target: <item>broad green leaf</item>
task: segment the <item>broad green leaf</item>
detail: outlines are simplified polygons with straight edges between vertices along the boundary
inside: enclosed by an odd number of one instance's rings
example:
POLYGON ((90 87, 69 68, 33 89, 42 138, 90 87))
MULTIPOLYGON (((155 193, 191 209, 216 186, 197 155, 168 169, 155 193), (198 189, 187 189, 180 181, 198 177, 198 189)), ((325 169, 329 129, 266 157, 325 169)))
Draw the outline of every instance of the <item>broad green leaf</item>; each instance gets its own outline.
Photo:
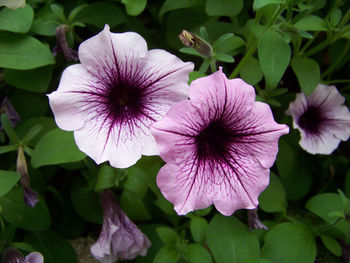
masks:
POLYGON ((11 171, 1 170, 0 171, 0 197, 1 197, 9 192, 15 185, 19 180, 21 177, 21 175, 19 173, 11 171))
POLYGON ((27 206, 24 202, 23 196, 23 192, 22 188, 13 188, 9 193, 4 196, 0 198, 0 204, 3 210, 2 210, 1 214, 7 222, 14 224, 23 229, 30 231, 36 231, 45 230, 49 228, 51 221, 50 215, 44 199, 39 195, 39 201, 34 208, 27 206))
POLYGON ((187 259, 189 263, 212 263, 213 261, 210 254, 207 249, 205 249, 202 245, 198 244, 189 244, 185 249, 184 257, 187 259))
POLYGON ((208 15, 213 16, 228 16, 232 17, 235 16, 241 12, 243 7, 243 0, 206 0, 206 2, 205 9, 208 15))
POLYGON ((153 261, 153 263, 176 263, 180 257, 181 255, 176 249, 175 247, 165 246, 158 252, 153 261))
POLYGON ((120 200, 120 204, 125 213, 133 220, 148 220, 152 217, 151 216, 148 211, 142 200, 138 196, 126 189, 125 189, 122 194, 120 200))
POLYGON ((208 222, 204 218, 197 216, 193 216, 192 218, 191 216, 190 229, 191 233, 194 241, 197 243, 204 243, 206 239, 207 230, 208 226, 208 222))
POLYGON ((179 0, 166 0, 162 6, 159 12, 159 18, 161 19, 165 13, 170 12, 168 11, 184 8, 189 8, 197 4, 199 1, 179 0))
POLYGON ((223 41, 219 41, 219 42, 215 44, 215 52, 223 53, 231 55, 235 55, 241 47, 245 45, 245 43, 243 39, 235 35, 228 38, 227 38, 223 41))
POLYGON ((52 231, 47 231, 45 232, 30 232, 26 234, 24 240, 34 246, 36 251, 40 251, 43 255, 46 263, 77 263, 76 253, 70 243, 65 239, 57 233, 52 231))
POLYGON ((268 87, 275 87, 281 79, 285 71, 289 64, 291 53, 290 46, 285 42, 283 38, 279 33, 272 30, 267 30, 259 40, 258 45, 258 54, 262 71, 263 71, 268 87))
POLYGON ((263 257, 270 260, 274 263, 313 263, 316 257, 316 244, 312 232, 305 226, 299 223, 291 222, 286 223, 282 223, 275 226, 268 231, 264 238, 265 242, 261 252, 263 257))
POLYGON ((171 245, 175 245, 178 239, 179 238, 177 233, 171 228, 170 227, 160 226, 162 227, 157 227, 156 230, 158 235, 163 242, 164 244, 171 245))
POLYGON ((146 8, 147 0, 121 0, 121 1, 125 6, 127 14, 131 16, 136 16, 143 12, 144 9, 146 8))
POLYGON ((60 24, 58 21, 54 20, 44 20, 44 19, 40 17, 34 20, 30 31, 40 35, 47 36, 54 36, 57 28, 60 24))
POLYGON ((42 137, 36 146, 33 152, 31 161, 34 168, 37 168, 41 166, 48 165, 67 163, 76 162, 83 159, 87 156, 80 151, 76 145, 74 140, 73 133, 69 132, 63 131, 58 128, 49 132, 42 137))
POLYGON ((18 88, 34 92, 38 92, 40 93, 45 92, 48 88, 51 80, 52 74, 52 66, 45 66, 47 67, 42 67, 30 70, 21 70, 5 69, 3 72, 3 76, 5 81, 15 87, 18 88))
POLYGON ((217 46, 218 46, 224 43, 228 40, 234 36, 234 34, 232 33, 229 33, 225 34, 221 36, 213 43, 212 47, 214 51, 216 50, 217 46))
POLYGON ((340 257, 342 254, 342 248, 338 241, 335 239, 329 236, 325 235, 321 235, 320 237, 322 241, 322 242, 327 249, 336 256, 340 257))
POLYGON ((253 7, 254 10, 258 10, 268 5, 273 4, 282 4, 285 2, 282 0, 254 0, 253 7))
POLYGON ((18 33, 24 33, 28 32, 31 26, 33 20, 34 14, 33 10, 31 6, 27 4, 24 8, 19 8, 15 10, 12 10, 8 8, 5 8, 0 11, 0 30, 3 30, 18 33))
POLYGON ((251 56, 242 67, 240 71, 240 76, 243 80, 252 85, 254 85, 258 83, 263 77, 263 73, 260 66, 259 62, 256 58, 252 57, 251 56))
POLYGON ((111 28, 121 24, 126 21, 126 16, 121 6, 114 3, 97 2, 86 6, 80 10, 80 11, 75 17, 73 21, 76 22, 80 22, 97 26, 102 29, 105 24, 109 24, 111 28))
POLYGON ((250 258, 259 258, 259 242, 256 236, 250 232, 247 226, 234 217, 227 217, 217 214, 213 218, 209 224, 207 232, 207 242, 216 262, 225 263, 245 263, 250 258))
POLYGON ((17 69, 31 69, 55 63, 53 56, 47 45, 45 45, 36 39, 32 37, 25 35, 16 34, 7 32, 0 32, 0 67, 6 68, 17 69))
POLYGON ((294 57, 291 62, 292 68, 297 77, 300 86, 302 91, 307 95, 310 95, 320 81, 320 69, 318 63, 312 59, 308 58, 300 57, 294 57))
POLYGON ((263 210, 267 212, 282 212, 286 211, 286 196, 284 188, 279 178, 274 173, 270 173, 270 183, 268 187, 260 194, 259 199, 259 207, 263 210))
POLYGON ((103 165, 100 169, 98 174, 97 181, 96 185, 95 190, 98 191, 108 188, 110 188, 115 184, 117 173, 116 169, 108 165, 103 165))
POLYGON ((314 15, 310 15, 305 17, 300 20, 295 24, 293 25, 298 29, 304 31, 328 31, 328 28, 326 23, 323 19, 319 17, 314 15))
POLYGON ((100 201, 99 195, 90 188, 82 178, 77 178, 73 182, 71 189, 71 197, 72 203, 75 209, 80 216, 84 219, 89 222, 100 224, 102 221, 102 209, 100 201))
POLYGON ((142 198, 144 197, 148 188, 151 178, 145 171, 137 167, 133 166, 126 170, 128 175, 126 181, 124 185, 124 189, 126 189, 133 193, 136 197, 142 198))

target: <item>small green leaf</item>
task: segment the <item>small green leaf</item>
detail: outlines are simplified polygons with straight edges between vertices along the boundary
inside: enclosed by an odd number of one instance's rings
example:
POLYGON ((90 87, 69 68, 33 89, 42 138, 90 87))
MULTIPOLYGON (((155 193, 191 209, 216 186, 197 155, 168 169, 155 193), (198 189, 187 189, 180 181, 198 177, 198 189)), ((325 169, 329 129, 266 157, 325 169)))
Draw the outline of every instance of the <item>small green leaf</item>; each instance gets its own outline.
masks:
POLYGON ((258 54, 262 71, 263 71, 268 87, 275 87, 281 79, 286 69, 289 64, 291 54, 291 50, 289 45, 285 42, 283 38, 279 33, 269 29, 263 35, 259 40, 258 45, 258 54))
POLYGON ((329 236, 325 235, 321 235, 320 237, 324 245, 330 252, 336 256, 340 257, 342 254, 342 248, 338 241, 335 239, 329 236))
POLYGON ((14 187, 21 177, 21 176, 19 173, 10 171, 0 170, 0 197, 4 196, 6 194, 14 187))
POLYGON ((342 16, 342 13, 340 9, 337 9, 333 10, 333 11, 330 16, 330 22, 332 27, 336 27, 340 21, 342 16))
POLYGON ((267 212, 282 212, 286 211, 286 196, 284 188, 279 178, 275 174, 271 172, 270 177, 270 182, 269 186, 265 189, 265 191, 260 194, 259 199, 259 207, 263 210, 267 212))
POLYGON ((164 15, 166 13, 173 10, 184 8, 189 8, 195 5, 196 3, 196 1, 180 0, 166 0, 162 6, 159 12, 159 18, 161 19, 164 15))
POLYGON ((198 51, 192 48, 186 47, 182 48, 179 51, 183 53, 192 55, 196 56, 203 57, 198 51))
POLYGON ((214 55, 214 59, 216 59, 216 60, 228 63, 233 63, 235 61, 233 57, 229 55, 221 53, 217 53, 214 55))
POLYGON ((210 249, 216 262, 225 263, 245 263, 250 258, 258 258, 260 253, 259 242, 256 236, 250 232, 247 226, 234 217, 227 217, 217 214, 213 218, 209 224, 207 232, 207 241, 210 249))
POLYGON ((206 238, 207 230, 208 226, 208 222, 203 218, 198 216, 193 216, 192 218, 191 216, 190 229, 194 242, 203 244, 205 242, 206 238))
POLYGON ((47 67, 42 67, 30 70, 21 70, 5 69, 3 72, 3 76, 5 81, 15 87, 18 88, 34 92, 38 92, 40 93, 45 92, 48 88, 51 80, 52 74, 52 66, 45 66, 47 67))
POLYGON ((0 30, 11 31, 9 32, 20 33, 24 33, 28 32, 31 26, 33 20, 34 14, 32 7, 28 4, 23 8, 19 8, 15 10, 12 10, 8 8, 3 8, 0 12, 0 30))
POLYGON ((258 10, 268 5, 273 4, 283 4, 284 1, 282 0, 254 0, 253 7, 254 10, 258 10))
POLYGON ((215 52, 216 48, 216 47, 224 43, 232 37, 235 35, 232 33, 228 33, 226 34, 225 34, 221 36, 214 42, 212 47, 215 52))
POLYGON ((299 20, 294 26, 295 27, 300 30, 307 31, 328 31, 328 28, 326 23, 323 19, 319 17, 314 15, 309 15, 311 16, 307 16, 299 20))
POLYGON ((157 233, 164 244, 171 245, 175 245, 178 240, 179 236, 178 235, 172 228, 163 226, 161 227, 157 227, 156 229, 157 233))
POLYGON ((125 213, 129 216, 131 220, 147 220, 151 219, 151 217, 146 207, 140 198, 132 192, 128 191, 130 190, 125 189, 122 194, 120 200, 120 204, 125 213))
POLYGON ((36 231, 45 230, 49 228, 51 221, 50 215, 44 199, 39 195, 39 201, 34 208, 28 206, 24 203, 23 192, 22 188, 13 188, 11 191, 0 199, 0 204, 4 210, 1 213, 5 220, 23 229, 31 231, 36 231))
POLYGON ((67 163, 76 162, 83 159, 87 156, 80 151, 76 145, 74 140, 73 133, 60 130, 61 129, 56 129, 49 132, 42 137, 35 148, 33 152, 31 161, 34 168, 37 168, 41 166, 48 165, 67 163))
POLYGON ((243 80, 252 85, 254 85, 258 83, 263 77, 263 73, 261 69, 259 61, 256 58, 252 57, 251 56, 242 67, 240 71, 240 76, 243 80))
POLYGON ((316 87, 320 81, 320 69, 318 63, 312 59, 308 58, 298 57, 294 57, 291 62, 292 68, 297 77, 300 86, 302 91, 307 95, 310 95, 316 87))
POLYGON ((243 1, 241 0, 233 0, 235 1, 229 0, 206 0, 206 2, 205 9, 208 15, 213 16, 228 16, 232 17, 235 16, 241 12, 243 8, 243 1))
POLYGON ((315 261, 316 255, 316 243, 313 235, 311 231, 305 226, 299 223, 291 222, 286 223, 282 223, 275 226, 268 231, 264 238, 265 242, 261 252, 261 256, 274 262, 283 263, 292 263, 296 262, 301 263, 311 263, 315 261))
POLYGON ((13 151, 18 150, 18 145, 3 145, 5 146, 0 146, 0 154, 2 154, 13 151))
POLYGON ((31 69, 55 63, 53 56, 47 45, 45 45, 36 39, 32 37, 25 35, 15 34, 7 32, 0 32, 0 67, 6 68, 19 69, 31 69))
POLYGON ((181 255, 176 249, 175 247, 165 246, 158 252, 153 261, 153 263, 176 263, 180 257, 181 255))
POLYGON ((150 177, 145 171, 137 167, 134 166, 127 169, 127 173, 128 175, 126 181, 124 185, 124 189, 126 189, 133 193, 133 194, 141 199, 145 196, 151 178, 150 177))
POLYGON ((2 115, 1 113, 1 123, 2 127, 5 131, 10 140, 15 143, 18 143, 19 141, 18 137, 14 129, 13 128, 11 123, 7 114, 3 113, 2 115))
POLYGON ((50 8, 52 11, 56 16, 62 23, 65 23, 66 20, 64 12, 63 7, 59 6, 61 5, 55 4, 50 4, 50 8))
POLYGON ((196 244, 189 244, 185 249, 184 257, 187 259, 189 263, 212 263, 213 261, 210 254, 207 249, 205 249, 202 245, 196 244))
POLYGON ((132 16, 136 16, 142 13, 145 8, 146 8, 147 0, 122 0, 120 1, 124 4, 128 15, 132 16))
POLYGON ((104 189, 112 187, 114 184, 116 179, 117 173, 116 169, 108 165, 103 165, 100 169, 98 174, 97 181, 95 189, 96 191, 100 191, 104 189))

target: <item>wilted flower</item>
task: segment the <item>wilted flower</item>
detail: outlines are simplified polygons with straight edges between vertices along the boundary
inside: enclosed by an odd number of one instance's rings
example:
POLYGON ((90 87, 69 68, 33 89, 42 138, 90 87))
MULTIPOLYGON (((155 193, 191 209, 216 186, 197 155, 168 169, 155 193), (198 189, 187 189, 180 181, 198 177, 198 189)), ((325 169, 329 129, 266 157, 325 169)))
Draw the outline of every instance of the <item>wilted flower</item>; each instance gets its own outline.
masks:
POLYGON ((278 140, 281 135, 288 133, 288 126, 275 123, 270 107, 266 103, 256 102, 254 88, 240 79, 228 80, 221 70, 207 77, 201 78, 192 82, 189 91, 190 100, 180 102, 174 105, 164 118, 152 126, 152 131, 160 148, 160 155, 167 164, 158 172, 157 183, 165 197, 174 204, 178 214, 185 214, 193 210, 207 207, 213 203, 219 212, 225 215, 231 215, 235 210, 243 208, 252 209, 258 205, 258 195, 265 189, 269 182, 269 169, 274 163, 278 149, 278 140))
MULTIPOLYGON (((5 97, 2 102, 0 110, 0 115, 4 113, 8 116, 11 123, 12 127, 15 127, 18 122, 20 122, 21 119, 13 106, 7 97, 5 97)), ((0 130, 2 127, 0 123, 0 125, 0 130)))
POLYGON ((25 5, 25 0, 0 0, 0 6, 5 6, 9 8, 14 10, 19 8, 22 7, 22 9, 25 5))
POLYGON ((53 111, 57 125, 64 130, 74 131, 75 140, 79 148, 99 164, 108 160, 114 167, 123 168, 131 166, 143 155, 158 155, 157 145, 150 131, 150 125, 164 116, 172 104, 187 98, 188 87, 187 82, 189 72, 193 70, 193 64, 183 62, 175 56, 163 50, 156 49, 148 51, 146 42, 141 36, 134 32, 120 33, 110 33, 108 24, 103 31, 81 44, 78 52, 81 63, 68 67, 63 73, 58 90, 49 95, 50 105, 53 111))
POLYGON ((134 258, 139 255, 145 256, 151 244, 148 239, 126 215, 121 209, 113 195, 109 190, 104 190, 101 194, 101 198, 104 214, 103 223, 101 233, 96 243, 90 248, 91 252, 95 258, 103 263, 112 263, 118 260, 122 260, 126 259, 129 260, 134 258))
POLYGON ((23 194, 25 203, 30 207, 34 207, 39 200, 37 196, 38 196, 38 192, 33 192, 30 185, 30 180, 27 167, 27 164, 22 146, 20 146, 18 151, 17 160, 17 172, 21 174, 21 178, 20 181, 22 185, 23 189, 23 194))
POLYGON ((57 43, 53 50, 53 55, 56 57, 58 53, 63 53, 64 56, 67 61, 77 61, 78 59, 78 52, 69 47, 66 38, 66 33, 68 29, 68 26, 66 25, 61 25, 57 27, 56 32, 56 39, 57 43))
POLYGON ((268 230, 267 226, 265 226, 261 220, 260 220, 258 216, 257 209, 252 209, 248 210, 248 224, 250 229, 259 229, 268 230))
POLYGON ((299 129, 301 136, 299 143, 303 149, 312 154, 331 154, 338 146, 341 140, 346 141, 350 135, 350 113, 347 107, 343 105, 345 101, 345 99, 337 90, 335 86, 327 86, 320 83, 310 96, 306 96, 302 93, 297 94, 295 102, 290 103, 289 108, 286 112, 287 115, 291 115, 293 119, 293 127, 299 129))
POLYGON ((41 253, 37 252, 33 252, 29 254, 25 257, 17 250, 13 248, 6 248, 3 254, 2 262, 5 263, 43 263, 44 261, 44 259, 41 253))

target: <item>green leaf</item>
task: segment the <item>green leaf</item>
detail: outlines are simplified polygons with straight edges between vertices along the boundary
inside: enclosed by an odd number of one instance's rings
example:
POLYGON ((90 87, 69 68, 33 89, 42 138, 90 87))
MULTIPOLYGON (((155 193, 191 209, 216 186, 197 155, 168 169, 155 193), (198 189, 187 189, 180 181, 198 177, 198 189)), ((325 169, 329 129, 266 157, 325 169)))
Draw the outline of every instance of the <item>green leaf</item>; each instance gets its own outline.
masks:
POLYGON ((321 235, 320 237, 324 245, 330 252, 336 256, 340 257, 342 254, 342 248, 338 241, 335 239, 329 236, 325 235, 321 235))
POLYGON ((259 258, 259 242, 256 236, 250 232, 247 226, 234 217, 227 217, 217 214, 213 218, 209 224, 207 232, 207 242, 216 262, 225 263, 245 263, 250 258, 259 258))
POLYGON ((60 22, 65 23, 66 21, 65 15, 64 12, 63 7, 57 4, 50 4, 50 8, 55 15, 60 21, 60 22))
POLYGON ((189 263, 212 263, 213 261, 210 254, 207 249, 205 249, 202 245, 196 244, 188 244, 190 245, 186 246, 184 255, 186 259, 187 259, 189 263))
POLYGON ((258 83, 263 77, 263 73, 261 69, 259 61, 255 58, 254 57, 250 57, 242 67, 240 71, 240 76, 243 80, 252 85, 254 85, 258 83))
POLYGON ((136 16, 142 13, 145 8, 146 8, 147 0, 121 0, 121 1, 125 6, 127 14, 131 16, 136 16))
POLYGON ((23 192, 22 188, 13 188, 9 193, 4 196, 0 198, 0 204, 3 209, 1 213, 5 220, 23 229, 31 231, 36 231, 45 230, 49 228, 51 221, 50 215, 44 199, 39 195, 39 201, 34 208, 28 206, 24 203, 23 192))
POLYGON ((3 76, 5 81, 14 87, 34 92, 38 92, 40 93, 45 92, 48 88, 51 80, 52 74, 52 66, 45 66, 47 67, 42 67, 30 70, 21 70, 5 69, 3 72, 3 76))
POLYGON ((179 51, 183 53, 196 56, 203 57, 198 51, 192 48, 184 47, 185 48, 181 48, 179 51))
POLYGON ((99 2, 84 6, 80 11, 76 15, 73 22, 80 22, 97 26, 97 27, 102 28, 105 24, 109 24, 111 28, 126 22, 126 16, 124 11, 119 5, 112 3, 103 3, 105 2, 97 3, 99 2))
POLYGON ((95 189, 96 191, 100 191, 107 188, 110 188, 115 184, 117 173, 116 169, 108 165, 103 165, 100 169, 98 174, 97 181, 95 189))
POLYGON ((216 48, 216 47, 224 43, 228 40, 234 36, 234 34, 232 33, 228 33, 226 34, 225 34, 221 36, 213 43, 212 47, 215 52, 216 48))
POLYGON ((254 0, 253 7, 254 10, 258 10, 268 5, 273 4, 283 4, 284 1, 282 0, 254 0))
POLYGON ((180 257, 181 255, 176 249, 175 247, 165 246, 158 252, 153 261, 153 263, 176 263, 180 257))
POLYGON ((0 67, 6 68, 19 69, 31 69, 55 63, 53 56, 48 46, 43 44, 35 38, 25 35, 16 34, 5 32, 0 32, 0 67))
POLYGON ((278 33, 272 30, 267 30, 259 40, 258 45, 258 54, 262 71, 263 71, 268 87, 275 87, 281 79, 286 69, 289 64, 291 53, 290 47, 284 40, 282 36, 278 33))
POLYGON ((184 8, 189 8, 195 5, 198 1, 179 0, 166 0, 162 6, 159 12, 159 18, 161 19, 164 15, 166 13, 173 10, 184 8))
POLYGON ((13 127, 7 114, 3 113, 2 115, 1 113, 1 123, 2 127, 5 131, 10 140, 15 143, 18 143, 19 141, 18 137, 13 127))
POLYGON ((31 26, 33 20, 34 14, 32 7, 28 4, 23 8, 19 8, 15 10, 12 10, 8 8, 5 8, 0 11, 0 30, 3 30, 18 33, 24 33, 28 32, 31 26))
POLYGON ((192 218, 191 216, 190 229, 191 233, 194 241, 197 243, 204 243, 206 239, 207 230, 208 226, 208 222, 204 218, 197 216, 193 216, 192 218))
POLYGON ((177 233, 171 228, 170 227, 160 226, 162 227, 157 227, 156 230, 158 235, 163 242, 164 244, 171 245, 175 245, 178 239, 179 238, 177 233))
POLYGON ((286 211, 286 194, 283 186, 279 178, 275 174, 271 172, 270 177, 270 183, 268 187, 260 194, 259 199, 259 207, 263 210, 267 212, 282 212, 286 211))
POLYGON ((228 38, 223 41, 219 41, 219 42, 215 44, 215 52, 223 53, 231 55, 235 55, 236 54, 238 49, 243 46, 245 45, 245 43, 243 39, 235 35, 228 38))
POLYGON ((133 220, 149 220, 151 217, 149 213, 141 199, 138 196, 126 189, 125 189, 122 194, 120 200, 120 204, 125 213, 133 220))
POLYGON ((316 87, 320 81, 320 69, 318 63, 312 59, 308 58, 300 57, 294 57, 291 62, 292 68, 297 77, 300 86, 302 91, 307 95, 310 95, 312 92, 316 87))
POLYGON ((18 150, 18 145, 14 145, 14 144, 12 145, 8 145, 0 146, 0 154, 2 154, 13 151, 18 150))
POLYGON ((279 140, 279 151, 277 156, 276 163, 280 177, 286 177, 294 171, 295 162, 296 162, 293 149, 283 138, 279 140))
POLYGON ((243 1, 241 0, 207 0, 206 2, 205 9, 208 15, 213 16, 228 16, 232 17, 235 16, 241 12, 243 8, 243 1))
POLYGON ((330 22, 332 27, 336 27, 340 21, 342 16, 342 13, 340 9, 337 9, 333 10, 333 11, 330 16, 330 22))
POLYGON ((83 159, 87 156, 79 150, 74 141, 73 132, 69 132, 63 131, 59 129, 56 129, 49 132, 42 137, 35 148, 33 152, 31 161, 34 168, 37 168, 41 166, 48 165, 67 163, 76 162, 83 159))
POLYGON ((229 55, 221 53, 217 53, 214 55, 214 59, 216 59, 216 60, 228 63, 233 63, 235 61, 233 57, 229 55))
POLYGON ((345 193, 349 198, 350 196, 350 170, 349 170, 346 176, 345 183, 345 193))
POLYGON ((326 23, 323 19, 319 17, 314 15, 309 15, 311 16, 307 16, 301 19, 296 23, 293 25, 298 29, 304 31, 328 31, 328 28, 326 23))
POLYGON ((35 17, 36 17, 33 22, 31 29, 31 31, 37 34, 47 36, 54 36, 55 34, 56 28, 62 23, 52 10, 49 5, 45 5, 44 7, 35 13, 35 17))
POLYGON ((203 77, 206 77, 206 74, 202 73, 198 71, 194 71, 189 73, 189 78, 188 82, 189 86, 190 84, 193 80, 203 77))
POLYGON ((299 223, 291 222, 286 223, 282 223, 275 226, 271 229, 267 233, 264 238, 265 242, 264 246, 261 251, 262 257, 270 260, 275 263, 313 263, 316 257, 316 244, 312 232, 305 226, 299 223))
POLYGON ((75 252, 73 248, 69 242, 57 233, 50 231, 45 232, 31 232, 27 233, 24 239, 27 243, 30 243, 34 247, 36 251, 40 251, 43 255, 46 263, 78 263, 75 252))
POLYGON ((149 185, 151 178, 145 171, 137 167, 134 166, 127 169, 127 173, 128 175, 126 181, 124 185, 124 189, 126 189, 133 193, 136 196, 142 199, 145 195, 149 185))
POLYGON ((21 177, 21 176, 19 173, 11 171, 1 170, 0 171, 0 197, 4 196, 6 194, 14 187, 21 177))

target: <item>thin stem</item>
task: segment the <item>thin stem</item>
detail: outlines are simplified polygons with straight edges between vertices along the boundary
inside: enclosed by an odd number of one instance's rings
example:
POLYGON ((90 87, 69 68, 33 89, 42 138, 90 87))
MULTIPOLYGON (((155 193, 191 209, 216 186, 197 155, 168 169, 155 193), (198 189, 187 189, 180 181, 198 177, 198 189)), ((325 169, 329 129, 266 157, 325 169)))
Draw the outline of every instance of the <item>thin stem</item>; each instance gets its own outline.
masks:
POLYGON ((317 45, 303 54, 305 55, 303 56, 307 57, 311 56, 317 53, 335 41, 336 38, 334 37, 333 39, 331 36, 327 36, 329 37, 324 41, 317 45))
POLYGON ((332 84, 343 83, 350 83, 350 79, 343 79, 339 80, 335 80, 327 81, 323 81, 321 82, 328 85, 332 84))
POLYGON ((210 63, 210 67, 212 72, 213 73, 217 71, 216 62, 214 59, 211 59, 210 63))
POLYGON ((255 52, 257 48, 258 44, 258 42, 261 37, 274 23, 278 17, 285 7, 285 5, 281 5, 277 11, 274 14, 264 30, 254 42, 252 46, 251 46, 243 57, 242 59, 231 74, 230 77, 231 79, 237 76, 240 71, 241 68, 246 62, 255 52))

